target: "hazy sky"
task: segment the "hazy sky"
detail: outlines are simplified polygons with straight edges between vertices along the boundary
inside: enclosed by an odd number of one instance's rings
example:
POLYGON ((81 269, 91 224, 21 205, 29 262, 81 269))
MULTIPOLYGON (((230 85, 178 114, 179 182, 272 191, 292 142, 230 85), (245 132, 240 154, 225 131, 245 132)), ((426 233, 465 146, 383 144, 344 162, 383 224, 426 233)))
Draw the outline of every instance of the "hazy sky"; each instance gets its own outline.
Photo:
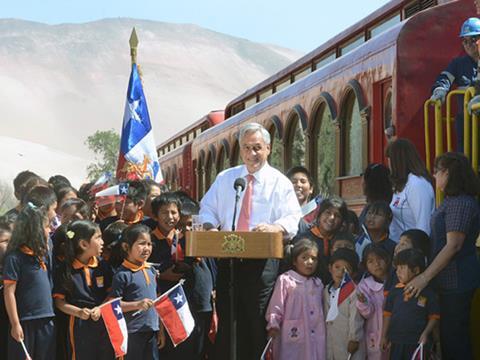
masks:
POLYGON ((3 2, 0 14, 4 18, 13 18, 37 21, 50 24, 87 22, 104 18, 121 17, 128 17, 177 23, 193 23, 213 30, 259 42, 269 43, 308 52, 388 2, 388 0, 347 0, 341 1, 321 0, 151 0, 18 0, 3 2))

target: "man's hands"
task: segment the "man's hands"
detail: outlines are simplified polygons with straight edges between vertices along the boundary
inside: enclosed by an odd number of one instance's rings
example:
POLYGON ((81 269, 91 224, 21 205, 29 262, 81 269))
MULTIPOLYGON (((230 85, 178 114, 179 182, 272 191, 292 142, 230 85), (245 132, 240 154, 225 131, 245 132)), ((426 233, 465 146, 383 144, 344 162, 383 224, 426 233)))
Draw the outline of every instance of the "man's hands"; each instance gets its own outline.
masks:
POLYGON ((284 230, 283 227, 279 225, 273 224, 260 223, 252 229, 252 231, 265 232, 282 232, 283 234, 284 230))

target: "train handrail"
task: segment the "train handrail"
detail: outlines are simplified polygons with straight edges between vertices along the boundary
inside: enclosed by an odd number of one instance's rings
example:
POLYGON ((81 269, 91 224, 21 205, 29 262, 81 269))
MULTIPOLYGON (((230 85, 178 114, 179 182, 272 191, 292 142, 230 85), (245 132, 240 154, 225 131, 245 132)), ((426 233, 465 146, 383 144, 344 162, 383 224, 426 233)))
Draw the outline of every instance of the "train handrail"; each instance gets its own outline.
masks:
MULTIPOLYGON (((464 102, 463 106, 464 106, 464 153, 466 157, 470 160, 472 160, 471 143, 472 145, 475 138, 478 143, 478 132, 476 137, 471 136, 476 133, 471 130, 470 124, 473 119, 473 116, 470 120, 470 115, 468 109, 468 104, 475 95, 475 87, 470 87, 465 89, 464 102)), ((476 156, 478 157, 478 153, 476 156)))
POLYGON ((449 152, 453 151, 452 140, 451 124, 455 121, 455 117, 452 118, 451 113, 451 100, 454 95, 465 95, 466 89, 455 89, 457 90, 450 91, 447 96, 446 99, 446 122, 447 144, 447 151, 449 152))
POLYGON ((432 168, 431 167, 430 140, 429 111, 430 105, 435 105, 435 156, 439 156, 443 151, 443 138, 441 122, 442 121, 441 110, 441 101, 428 99, 424 104, 424 117, 425 139, 425 148, 426 166, 428 171, 431 172, 432 168))

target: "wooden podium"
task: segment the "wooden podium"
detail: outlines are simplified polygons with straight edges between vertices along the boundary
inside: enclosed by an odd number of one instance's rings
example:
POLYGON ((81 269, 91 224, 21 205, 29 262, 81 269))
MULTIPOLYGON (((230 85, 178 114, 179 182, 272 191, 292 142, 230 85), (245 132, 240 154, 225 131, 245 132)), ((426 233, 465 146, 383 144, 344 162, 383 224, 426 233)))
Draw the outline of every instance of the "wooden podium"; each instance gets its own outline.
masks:
POLYGON ((260 259, 275 258, 279 259, 283 258, 283 236, 281 232, 237 232, 215 231, 193 231, 191 232, 186 232, 186 244, 185 255, 191 257, 235 258, 250 259, 260 259))

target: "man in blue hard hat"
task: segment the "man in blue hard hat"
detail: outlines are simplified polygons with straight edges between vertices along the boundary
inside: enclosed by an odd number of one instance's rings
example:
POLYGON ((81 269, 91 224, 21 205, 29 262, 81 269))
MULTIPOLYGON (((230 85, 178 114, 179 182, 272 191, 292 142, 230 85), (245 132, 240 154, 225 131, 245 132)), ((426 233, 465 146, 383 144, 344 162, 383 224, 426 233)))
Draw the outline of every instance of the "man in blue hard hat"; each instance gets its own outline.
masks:
MULTIPOLYGON (((479 57, 478 48, 476 44, 477 40, 480 40, 480 19, 472 17, 466 20, 461 27, 460 36, 466 55, 454 58, 449 64, 445 70, 440 73, 432 87, 432 91, 431 100, 439 100, 443 103, 448 92, 454 83, 460 89, 466 88, 473 85, 473 82, 477 75, 477 64, 479 57)), ((455 120, 455 125, 457 137, 457 151, 463 152, 463 106, 464 96, 458 96, 458 111, 455 120)))

